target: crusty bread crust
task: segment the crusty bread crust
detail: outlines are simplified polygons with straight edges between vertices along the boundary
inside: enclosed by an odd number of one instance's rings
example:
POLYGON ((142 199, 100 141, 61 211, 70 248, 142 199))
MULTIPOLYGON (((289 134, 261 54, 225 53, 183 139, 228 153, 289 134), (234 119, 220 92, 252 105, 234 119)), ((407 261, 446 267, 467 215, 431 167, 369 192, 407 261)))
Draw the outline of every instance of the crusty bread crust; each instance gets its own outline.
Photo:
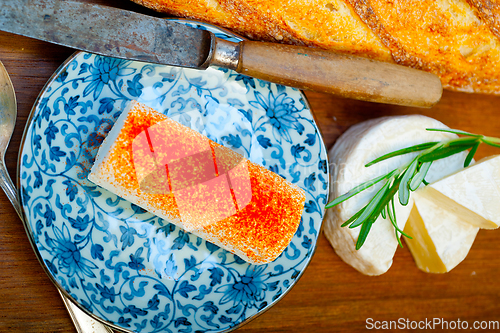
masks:
POLYGON ((389 62, 393 62, 435 73, 440 77, 444 88, 457 91, 500 94, 500 1, 496 0, 293 0, 142 0, 132 0, 137 3, 171 15, 199 20, 219 25, 252 39, 318 47, 389 62))
POLYGON ((349 5, 341 0, 315 0, 311 1, 295 0, 276 0, 272 1, 262 0, 202 0, 198 1, 154 0, 132 0, 154 10, 176 16, 198 20, 218 25, 255 40, 301 45, 324 48, 386 61, 393 61, 389 49, 383 45, 379 39, 360 19, 349 5))
POLYGON ((478 17, 488 25, 490 29, 496 36, 496 37, 500 38, 500 0, 467 0, 468 4, 474 8, 478 17))
POLYGON ((445 88, 467 92, 500 93, 500 45, 498 39, 476 15, 475 10, 462 0, 347 0, 352 3, 356 11, 390 49, 396 62, 400 64, 432 72, 438 74, 445 88))

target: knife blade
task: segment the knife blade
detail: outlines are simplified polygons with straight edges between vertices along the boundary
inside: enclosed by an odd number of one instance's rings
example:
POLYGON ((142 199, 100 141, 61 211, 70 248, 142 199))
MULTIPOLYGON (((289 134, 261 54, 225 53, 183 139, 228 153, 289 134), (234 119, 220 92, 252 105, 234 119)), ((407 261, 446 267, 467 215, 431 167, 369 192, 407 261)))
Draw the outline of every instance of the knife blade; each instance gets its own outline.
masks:
POLYGON ((228 68, 240 73, 260 79, 297 88, 335 94, 343 97, 375 102, 420 107, 431 107, 441 99, 442 87, 439 78, 433 74, 402 66, 313 48, 252 41, 235 43, 216 38, 213 33, 163 19, 111 7, 68 0, 2 0, 0 8, 0 30, 110 57, 199 69, 215 66, 228 68))
POLYGON ((199 68, 207 58, 210 48, 211 36, 209 32, 166 21, 166 20, 110 7, 74 1, 34 0, 2 0, 0 8, 0 30, 33 38, 93 53, 112 57, 193 68, 199 68))

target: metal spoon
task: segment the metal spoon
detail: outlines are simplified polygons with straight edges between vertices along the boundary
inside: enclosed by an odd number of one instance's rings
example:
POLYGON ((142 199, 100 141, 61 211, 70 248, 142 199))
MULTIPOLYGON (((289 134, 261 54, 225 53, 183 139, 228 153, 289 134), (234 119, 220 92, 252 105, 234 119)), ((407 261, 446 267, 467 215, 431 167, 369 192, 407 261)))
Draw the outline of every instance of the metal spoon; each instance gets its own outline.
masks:
MULTIPOLYGON (((13 86, 9 76, 1 61, 0 62, 0 186, 3 190, 14 207, 21 220, 23 220, 23 216, 17 190, 8 173, 5 163, 5 153, 14 130, 17 113, 17 107, 15 94, 13 86)), ((81 310, 58 289, 59 292, 72 319, 78 333, 113 333, 113 331, 102 323, 98 322, 86 314, 81 310)))

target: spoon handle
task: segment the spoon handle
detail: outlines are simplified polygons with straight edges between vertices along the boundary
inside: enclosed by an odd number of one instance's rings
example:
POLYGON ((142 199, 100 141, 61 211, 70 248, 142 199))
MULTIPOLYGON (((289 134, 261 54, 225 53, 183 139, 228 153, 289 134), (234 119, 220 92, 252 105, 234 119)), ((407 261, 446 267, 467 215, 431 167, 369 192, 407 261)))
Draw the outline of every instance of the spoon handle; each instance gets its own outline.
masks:
MULTIPOLYGON (((89 316, 80 309, 58 289, 59 292, 68 311, 78 333, 113 333, 113 331, 108 327, 89 316)), ((1 187, 12 204, 21 220, 23 220, 23 216, 17 190, 8 173, 3 156, 0 159, 0 187, 1 187)))
POLYGON ((4 160, 2 155, 0 162, 0 186, 14 207, 18 215, 22 220, 22 214, 21 210, 20 201, 18 197, 16 188, 11 179, 6 168, 4 160))
POLYGON ((86 314, 81 310, 72 302, 58 289, 59 292, 68 311, 78 333, 114 333, 111 329, 95 320, 91 317, 86 314))

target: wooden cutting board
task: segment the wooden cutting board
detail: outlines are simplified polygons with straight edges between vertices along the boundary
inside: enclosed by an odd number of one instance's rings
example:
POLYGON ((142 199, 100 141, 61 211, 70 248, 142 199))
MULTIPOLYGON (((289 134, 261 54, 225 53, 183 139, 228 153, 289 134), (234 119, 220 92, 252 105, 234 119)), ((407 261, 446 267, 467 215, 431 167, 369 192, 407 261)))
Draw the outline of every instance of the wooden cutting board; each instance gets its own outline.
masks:
MULTIPOLYGON (((409 325, 418 325, 420 321, 431 321, 466 322, 471 328, 475 321, 500 321, 500 284, 496 283, 500 272, 500 230, 492 231, 481 230, 466 260, 451 272, 443 275, 426 274, 417 269, 407 248, 398 249, 391 270, 380 277, 369 277, 362 275, 340 260, 322 234, 319 239, 316 253, 300 281, 276 306, 237 331, 245 332, 361 332, 385 321, 395 321, 409 325)), ((74 328, 58 294, 39 264, 29 243, 25 230, 6 197, 0 193, 0 282, 0 332, 75 332, 74 328)), ((454 128, 500 137, 500 97, 445 92, 440 103, 431 109, 419 109, 384 105, 344 99, 329 95, 306 92, 328 149, 349 126, 374 117, 420 113, 437 119, 454 128)), ((37 96, 50 76, 64 60, 72 54, 73 50, 9 34, 0 32, 0 58, 11 75, 18 99, 18 118, 14 135, 6 159, 11 176, 15 177, 18 151, 24 126, 37 96)), ((118 0, 94 0, 93 2, 154 14, 136 5, 118 0)), ((490 147, 481 147, 478 153, 478 158, 500 152, 490 147)))

